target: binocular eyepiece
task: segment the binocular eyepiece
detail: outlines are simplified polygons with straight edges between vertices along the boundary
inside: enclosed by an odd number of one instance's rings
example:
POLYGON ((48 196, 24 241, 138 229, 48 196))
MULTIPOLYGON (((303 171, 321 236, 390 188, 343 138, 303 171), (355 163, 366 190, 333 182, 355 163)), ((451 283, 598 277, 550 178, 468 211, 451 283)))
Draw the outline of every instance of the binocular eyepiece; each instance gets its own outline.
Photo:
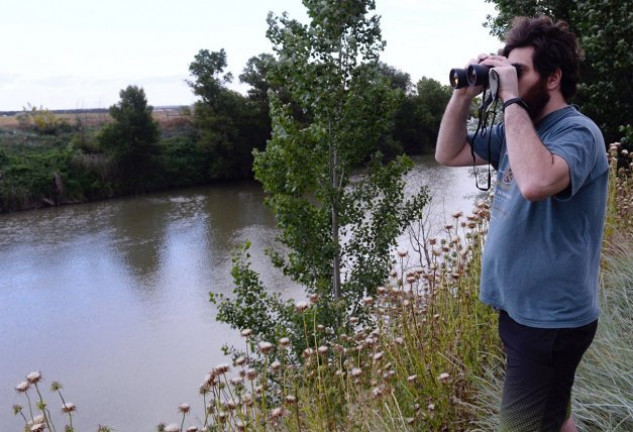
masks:
MULTIPOLYGON (((487 66, 479 64, 471 64, 465 69, 459 69, 455 68, 450 71, 449 76, 449 80, 452 87, 456 89, 468 86, 488 86, 489 82, 489 73, 491 68, 487 66)), ((517 75, 520 76, 521 68, 517 65, 513 65, 517 70, 517 75)))

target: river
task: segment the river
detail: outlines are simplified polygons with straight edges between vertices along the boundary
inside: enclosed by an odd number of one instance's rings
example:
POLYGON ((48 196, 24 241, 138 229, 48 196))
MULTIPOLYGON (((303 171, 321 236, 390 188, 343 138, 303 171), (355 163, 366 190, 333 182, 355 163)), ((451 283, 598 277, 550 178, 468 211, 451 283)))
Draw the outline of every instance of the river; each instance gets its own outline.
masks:
MULTIPOLYGON (((197 390, 209 368, 229 361, 220 350, 225 343, 243 346, 238 334, 214 320, 214 310, 208 299, 209 291, 231 293, 231 250, 248 239, 252 242, 253 268, 259 272, 266 285, 290 298, 302 295, 269 265, 262 250, 274 244, 274 219, 263 204, 264 194, 257 183, 240 182, 71 206, 0 215, 0 401, 0 431, 20 432, 24 421, 10 413, 13 404, 23 405, 28 417, 27 400, 14 389, 29 371, 43 371, 43 394, 61 430, 60 398, 48 390, 52 381, 60 381, 64 398, 76 405, 75 431, 96 431, 99 424, 112 426, 117 432, 151 432, 159 422, 179 422, 178 404, 190 402, 194 418, 202 416, 202 401, 197 390)), ((432 189, 434 200, 432 215, 436 227, 455 210, 470 211, 476 188, 467 168, 453 169, 442 167, 427 157, 419 159, 408 177, 408 188, 427 183, 432 189)), ((192 417, 185 424, 196 424, 192 417)))

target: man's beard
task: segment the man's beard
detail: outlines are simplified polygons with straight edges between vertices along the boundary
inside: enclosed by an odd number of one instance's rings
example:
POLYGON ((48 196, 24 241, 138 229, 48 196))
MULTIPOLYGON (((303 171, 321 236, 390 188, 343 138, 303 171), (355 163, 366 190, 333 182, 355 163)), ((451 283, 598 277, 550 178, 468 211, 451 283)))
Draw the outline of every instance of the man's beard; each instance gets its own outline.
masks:
POLYGON ((533 121, 538 118, 549 101, 550 97, 547 87, 547 82, 546 78, 540 78, 532 87, 527 90, 526 94, 522 98, 526 103, 528 107, 527 111, 530 117, 533 121))

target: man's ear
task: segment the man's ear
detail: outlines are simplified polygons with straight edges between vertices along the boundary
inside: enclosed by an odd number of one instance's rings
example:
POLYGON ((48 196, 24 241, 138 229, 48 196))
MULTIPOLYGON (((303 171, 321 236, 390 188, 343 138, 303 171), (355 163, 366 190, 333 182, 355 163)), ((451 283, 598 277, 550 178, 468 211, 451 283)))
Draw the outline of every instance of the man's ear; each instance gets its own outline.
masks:
POLYGON ((557 88, 558 87, 560 87, 562 78, 562 71, 559 67, 555 71, 550 74, 547 80, 547 87, 549 90, 553 90, 557 88))

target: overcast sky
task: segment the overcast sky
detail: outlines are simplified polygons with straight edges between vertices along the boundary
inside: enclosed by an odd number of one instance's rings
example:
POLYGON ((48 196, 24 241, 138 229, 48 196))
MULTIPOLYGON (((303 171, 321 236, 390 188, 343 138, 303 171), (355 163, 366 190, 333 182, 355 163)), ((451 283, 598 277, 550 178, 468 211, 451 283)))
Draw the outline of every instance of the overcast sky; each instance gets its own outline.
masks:
MULTIPOLYGON (((19 110, 28 105, 53 109, 106 108, 119 101, 119 91, 129 85, 137 85, 144 88, 149 104, 154 106, 191 104, 195 99, 185 80, 189 78, 188 67, 199 50, 219 51, 223 47, 227 53, 228 69, 237 79, 249 58, 265 52, 272 53, 272 46, 265 36, 267 12, 279 15, 286 10, 292 18, 305 22, 305 9, 300 0, 81 0, 12 0, 3 3, 0 18, 0 39, 3 43, 0 55, 0 111, 19 110)), ((381 60, 409 74, 415 84, 423 75, 446 83, 448 72, 452 67, 462 66, 479 53, 496 51, 502 44, 482 27, 487 14, 494 14, 494 7, 483 0, 376 0, 376 13, 382 16, 381 27, 387 45, 381 60)))

